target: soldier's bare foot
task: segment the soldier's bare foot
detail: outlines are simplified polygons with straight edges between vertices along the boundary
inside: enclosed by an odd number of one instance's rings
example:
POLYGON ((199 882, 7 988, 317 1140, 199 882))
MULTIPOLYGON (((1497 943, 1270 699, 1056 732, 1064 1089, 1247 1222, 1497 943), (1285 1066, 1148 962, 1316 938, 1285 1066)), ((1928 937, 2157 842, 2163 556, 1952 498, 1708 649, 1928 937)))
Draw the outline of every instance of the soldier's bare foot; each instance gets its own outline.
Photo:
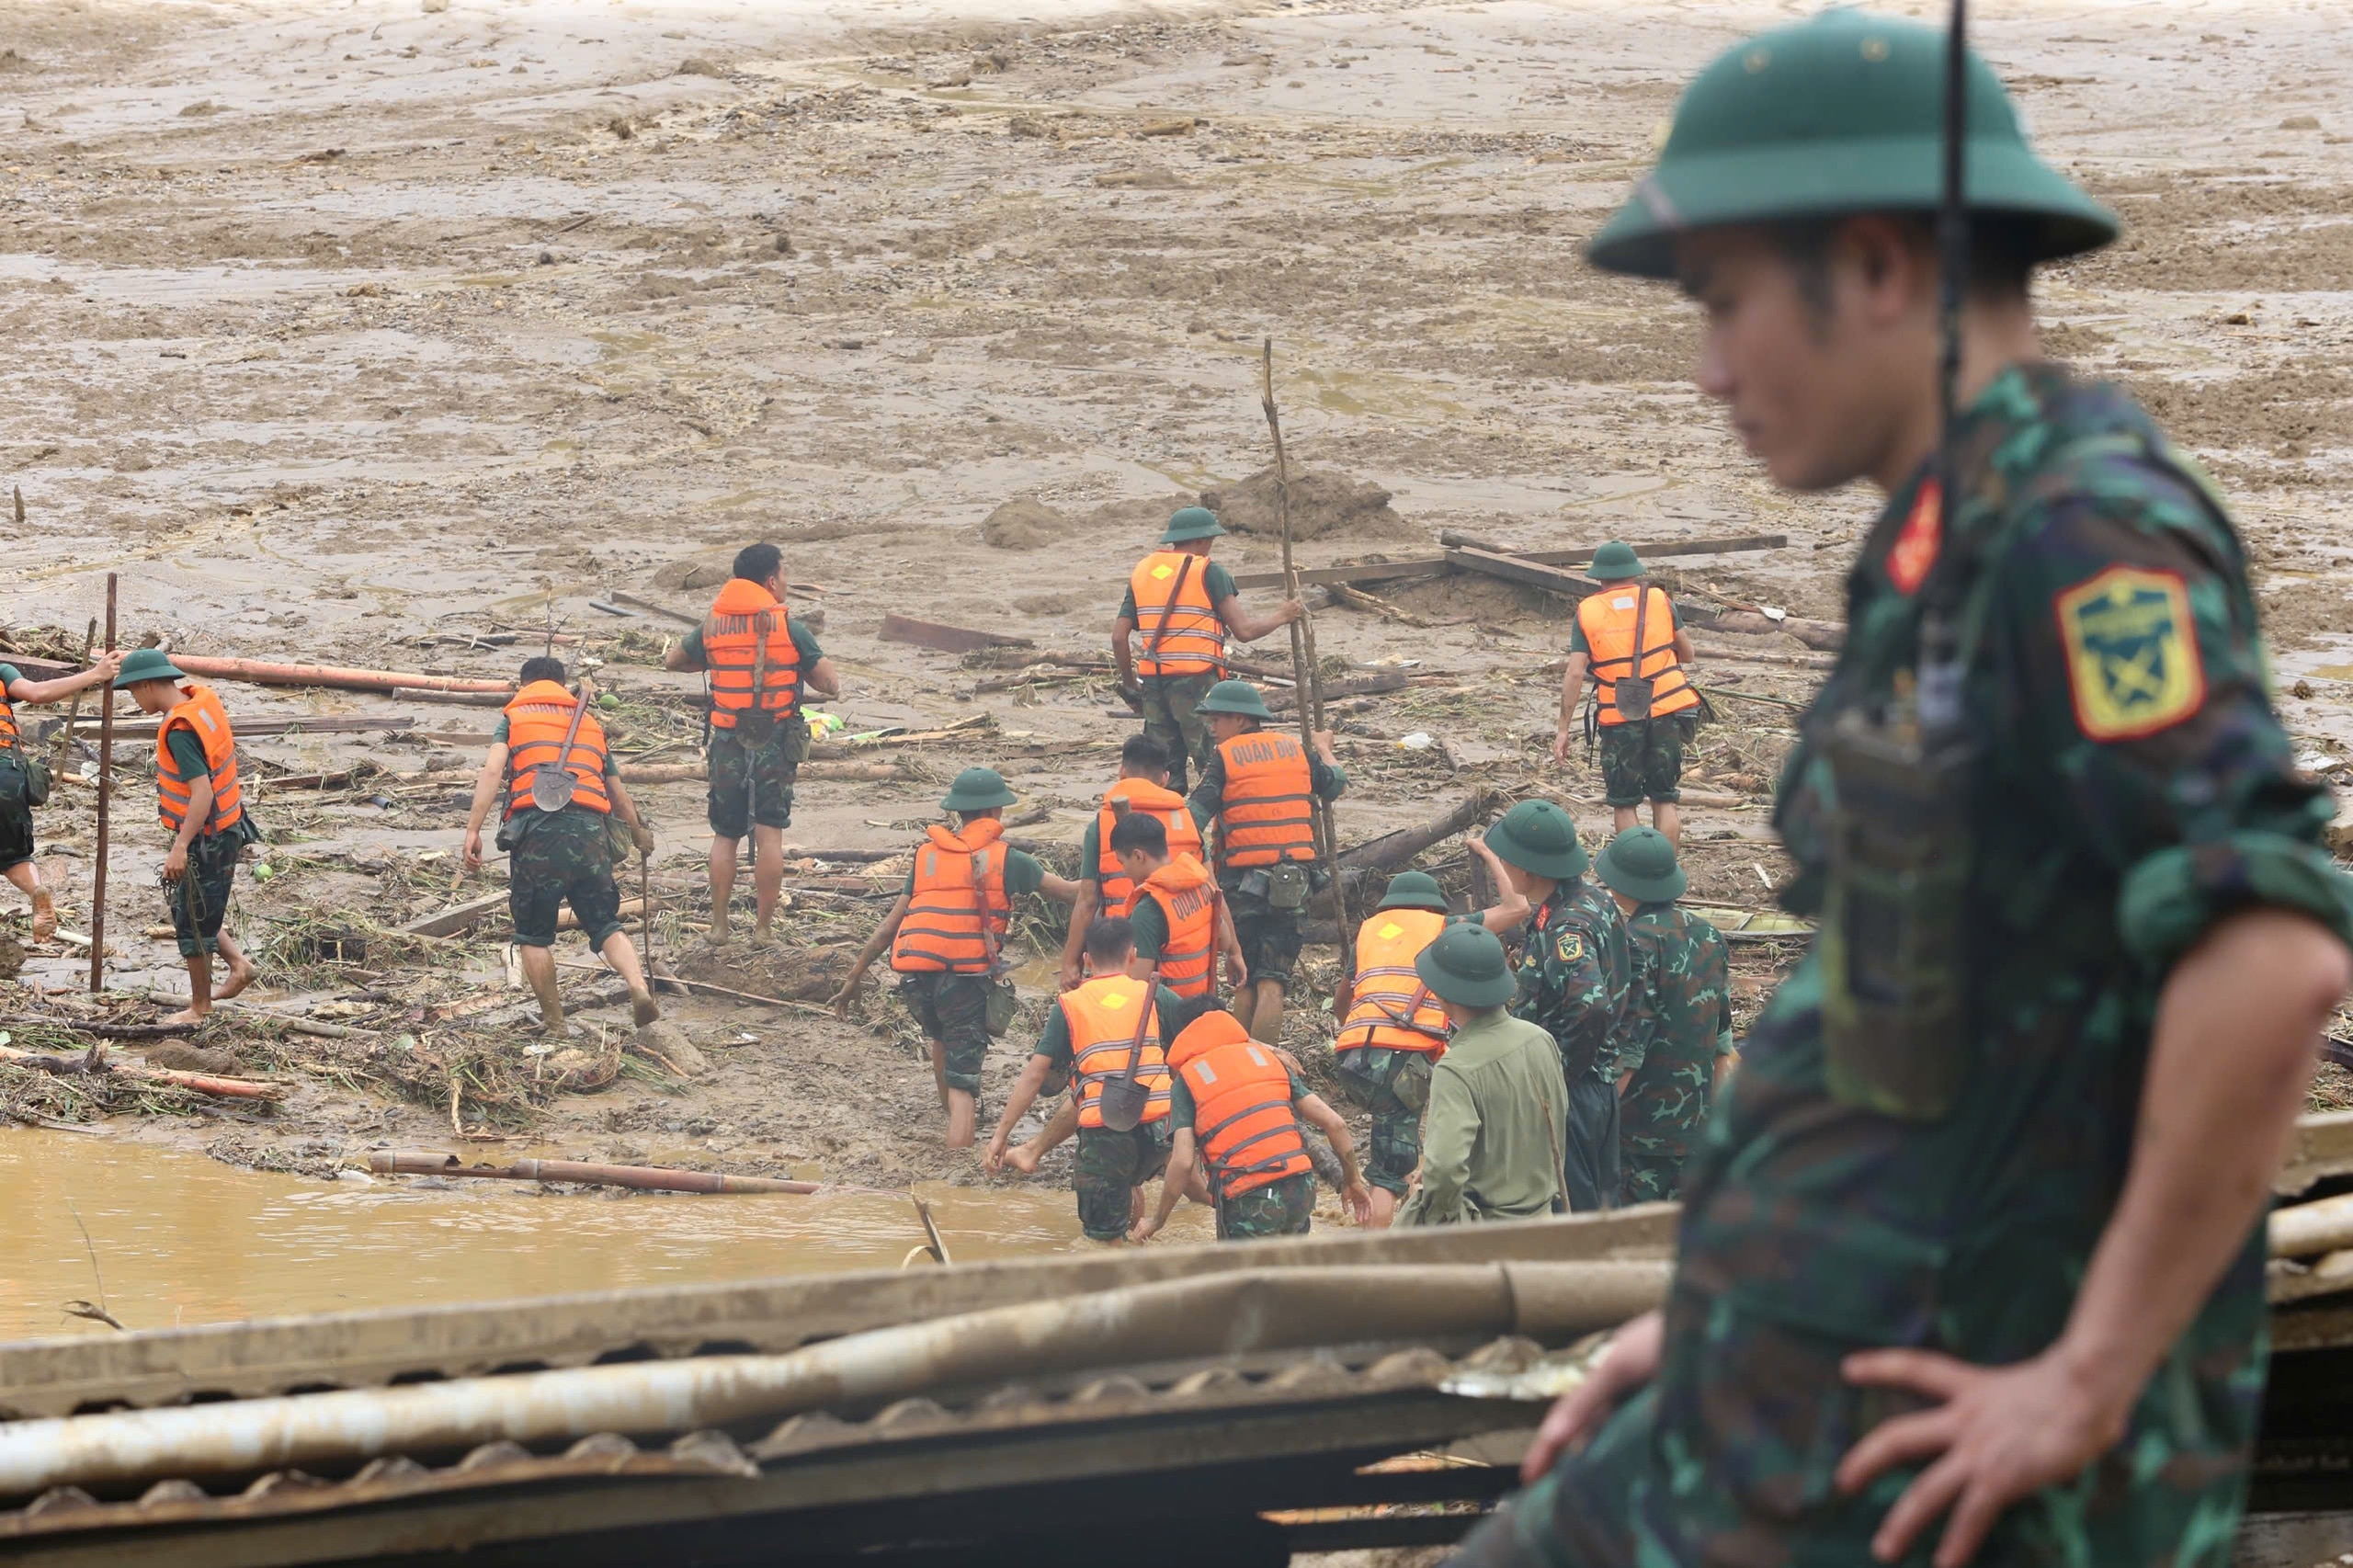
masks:
POLYGON ((723 944, 731 940, 731 923, 724 915, 714 911, 710 926, 709 939, 715 945, 723 944))
POLYGON ((36 943, 47 941, 54 933, 58 924, 51 895, 45 891, 37 890, 31 895, 32 913, 30 932, 32 940, 36 943))
POLYGON ((650 991, 634 991, 631 993, 633 1020, 636 1027, 642 1028, 658 1020, 660 1017, 660 1010, 650 991))
POLYGON ((751 934, 751 941, 765 945, 773 941, 772 922, 756 922, 751 934))
POLYGON ((164 1025, 186 1025, 200 1023, 209 1014, 210 1006, 200 1009, 193 1006, 172 1014, 160 1020, 164 1025))
POLYGON ((256 975, 256 967, 248 961, 235 964, 231 967, 224 981, 213 989, 213 1000, 219 1001, 233 998, 249 986, 256 975))

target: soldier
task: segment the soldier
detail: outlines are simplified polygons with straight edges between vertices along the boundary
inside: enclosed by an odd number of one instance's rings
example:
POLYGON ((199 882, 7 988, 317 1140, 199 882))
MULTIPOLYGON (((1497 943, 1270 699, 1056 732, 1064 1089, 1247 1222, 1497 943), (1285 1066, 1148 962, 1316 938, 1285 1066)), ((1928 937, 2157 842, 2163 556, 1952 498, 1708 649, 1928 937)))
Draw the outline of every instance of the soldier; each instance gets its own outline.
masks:
POLYGON ((1687 1176, 1666 1309, 1635 1321, 1543 1426, 1523 1471, 1537 1485, 1464 1547, 1467 1563, 2058 1562, 2219 1568, 2231 1560, 2265 1369, 2266 1198, 2308 1089, 2318 1036, 2353 974, 2353 892, 2319 842, 2332 810, 2273 713, 2243 549, 2214 491, 2123 393, 2040 360, 2029 288, 2031 267, 2110 241, 2116 221, 2029 151, 1998 77, 1966 56, 1966 215, 1937 246, 1944 37, 1913 23, 1836 9, 1735 45, 1686 90, 1658 162, 1588 252, 1604 269, 1679 279, 1705 312, 1699 379, 1778 484, 1810 494, 1868 479, 1887 499, 1847 580, 1847 640, 1782 773, 1775 820, 1796 866, 1782 902, 1822 921, 1822 937, 1754 1026, 1687 1176), (1958 321, 1951 484, 1938 483, 1940 290, 1949 281, 1958 321))
POLYGON ((960 772, 940 804, 956 824, 931 825, 917 850, 907 885, 862 950, 833 1001, 835 1014, 844 1017, 867 970, 887 945, 892 970, 904 976, 900 994, 924 1030, 947 1123, 946 1146, 963 1149, 972 1144, 980 1074, 991 1038, 1009 1028, 1017 997, 999 948, 1009 928, 1012 899, 1032 892, 1066 904, 1075 902, 1077 885, 1048 870, 1036 858, 1003 844, 1002 811, 1017 799, 995 770, 976 767, 960 772))
POLYGON ((1164 1055, 1163 1025, 1179 1004, 1173 992, 1131 974, 1133 946, 1125 919, 1099 918, 1089 926, 1083 949, 1088 977, 1078 988, 1059 994, 1038 1045, 1011 1094, 986 1153, 988 1169, 999 1169, 1011 1129, 1051 1080, 1067 1081, 1073 1086, 1077 1136, 1073 1185, 1083 1232, 1089 1240, 1111 1244, 1124 1240, 1144 1213, 1143 1185, 1166 1168, 1171 1144, 1171 1081, 1164 1055), (1149 1090, 1141 1123, 1124 1133, 1105 1125, 1099 1104, 1103 1084, 1127 1071, 1131 1056, 1138 1062, 1137 1081, 1149 1090))
POLYGON ((1669 595, 1646 582, 1643 564, 1630 545, 1613 540, 1597 551, 1587 575, 1600 583, 1619 585, 1581 599, 1574 616, 1554 747, 1555 761, 1565 764, 1578 701, 1589 670, 1595 683, 1604 788, 1620 834, 1635 824, 1640 803, 1649 801, 1654 825, 1672 841, 1679 842, 1679 784, 1684 749, 1694 734, 1701 697, 1690 683, 1695 653, 1669 595))
POLYGON ((1674 903, 1688 884, 1673 846, 1658 830, 1636 826, 1616 836, 1597 859, 1595 872, 1626 918, 1631 973, 1626 1015, 1611 1057, 1620 1100, 1620 1199, 1627 1203, 1678 1198, 1681 1174, 1693 1136, 1705 1121, 1713 1090, 1733 1062, 1727 944, 1712 926, 1674 903))
POLYGON ((1392 876, 1381 900, 1358 930, 1355 951, 1332 1012, 1341 1021, 1334 1044, 1336 1070, 1350 1099, 1371 1113, 1368 1179, 1373 1189, 1367 1223, 1371 1229, 1389 1226, 1421 1160, 1421 1119, 1427 1104, 1432 1067, 1447 1049, 1449 1025, 1444 1008, 1418 976, 1414 963, 1448 923, 1446 896, 1434 878, 1415 870, 1392 876))
POLYGON ((50 892, 41 885, 34 858, 32 785, 37 761, 29 756, 17 723, 16 704, 42 705, 114 680, 124 656, 110 649, 88 668, 47 681, 28 681, 14 665, 0 662, 0 872, 28 895, 31 907, 30 936, 34 943, 45 942, 56 932, 57 919, 50 892))
POLYGON ((1268 616, 1254 616, 1243 607, 1230 573, 1209 558, 1212 540, 1225 533, 1212 511, 1190 506, 1174 513, 1156 550, 1136 565, 1112 631, 1112 647, 1122 691, 1143 716, 1144 733, 1159 743, 1170 760, 1170 787, 1180 795, 1187 791, 1188 761, 1208 764, 1210 732, 1196 710, 1203 695, 1223 677, 1226 639, 1251 642, 1298 619, 1305 608, 1298 599, 1285 599, 1268 616), (1131 642, 1141 629, 1145 647, 1139 660, 1131 642))
POLYGON ((1371 1200, 1358 1170, 1347 1124, 1328 1104, 1304 1087, 1296 1072, 1272 1048, 1254 1040, 1233 1015, 1218 1008, 1202 1014, 1179 1033, 1167 1051, 1173 1144, 1156 1210, 1130 1229, 1129 1240, 1141 1244, 1161 1230, 1190 1185, 1198 1156, 1208 1180, 1219 1240, 1247 1240, 1310 1232, 1316 1191, 1315 1171, 1299 1126, 1302 1118, 1325 1133, 1342 1167, 1342 1201, 1358 1224, 1368 1222, 1371 1200))
POLYGON ((483 864, 482 824, 503 791, 506 800, 495 845, 510 856, 509 905, 521 969, 536 997, 547 1033, 561 1036, 565 1026, 552 948, 561 911, 567 902, 588 945, 626 982, 639 1028, 658 1018, 658 1008, 621 920, 608 822, 618 816, 641 855, 649 855, 654 840, 620 778, 601 724, 564 686, 565 667, 552 657, 534 657, 521 665, 517 691, 500 715, 475 787, 462 847, 464 865, 476 869, 483 864), (534 806, 535 782, 541 769, 559 770, 572 780, 565 801, 551 811, 534 806))
POLYGON ((1502 866, 1511 895, 1483 917, 1488 929, 1518 920, 1524 933, 1514 1015, 1542 1028, 1558 1044, 1572 1104, 1564 1174, 1569 1205, 1578 1212, 1613 1207, 1619 1187, 1620 1102, 1608 1056, 1625 1011, 1631 969, 1624 922, 1608 893, 1585 878, 1590 860, 1566 812, 1547 800, 1518 802, 1485 833, 1485 844, 1502 866))
POLYGON ((1432 1070, 1427 1129, 1419 1185, 1396 1212, 1399 1227, 1535 1216, 1560 1209, 1568 1097, 1557 1046, 1541 1028, 1506 1013, 1517 987, 1507 957, 1498 938, 1477 924, 1450 926, 1415 959, 1416 972, 1443 1006, 1453 1030, 1448 1051, 1432 1070))
POLYGON ((114 680, 145 713, 165 715, 157 733, 155 756, 161 824, 173 837, 162 871, 177 945, 190 978, 191 1006, 163 1021, 191 1024, 207 1017, 213 1002, 230 1000, 250 985, 256 970, 223 926, 237 862, 260 834, 243 805, 233 735, 226 710, 211 687, 190 682, 159 649, 142 648, 124 657, 114 680), (212 956, 217 950, 228 971, 219 988, 211 984, 212 956))
POLYGON ((1317 863, 1313 822, 1315 800, 1335 801, 1347 787, 1347 777, 1333 756, 1331 732, 1315 732, 1313 755, 1292 735, 1260 728, 1273 718, 1255 687, 1239 680, 1225 680, 1210 688, 1197 706, 1210 726, 1215 747, 1188 803, 1199 826, 1217 825, 1217 869, 1246 967, 1246 982, 1238 982, 1232 1008, 1257 1040, 1279 1044, 1281 1009, 1300 948, 1304 908, 1314 891, 1328 884, 1330 872, 1317 863))
POLYGON ((1128 917, 1134 886, 1110 850, 1109 838, 1120 814, 1135 810, 1154 816, 1166 830, 1169 851, 1200 858, 1203 851, 1199 834, 1180 794, 1167 788, 1171 762, 1165 749, 1147 734, 1131 735, 1122 746, 1120 777, 1107 792, 1096 821, 1081 838, 1078 900, 1069 925, 1060 978, 1063 990, 1072 989, 1082 981, 1081 952, 1085 932, 1097 915, 1128 917))
POLYGON ((713 835, 709 859, 712 940, 727 941, 732 925, 732 893, 742 840, 748 833, 754 844, 755 940, 768 939, 782 882, 783 829, 790 824, 798 767, 809 752, 809 733, 801 710, 804 693, 828 699, 839 697, 839 676, 808 629, 781 603, 786 584, 780 551, 772 544, 757 543, 740 550, 703 625, 665 652, 665 668, 675 671, 708 671, 710 699, 707 815, 713 835))

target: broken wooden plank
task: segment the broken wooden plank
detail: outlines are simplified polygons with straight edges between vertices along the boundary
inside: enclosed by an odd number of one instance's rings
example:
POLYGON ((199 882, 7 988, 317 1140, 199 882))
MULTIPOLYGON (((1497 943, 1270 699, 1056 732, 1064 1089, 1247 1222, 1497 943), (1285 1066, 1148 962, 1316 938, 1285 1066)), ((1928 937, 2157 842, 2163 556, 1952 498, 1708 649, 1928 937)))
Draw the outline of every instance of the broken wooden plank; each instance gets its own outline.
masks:
POLYGON ((895 614, 887 614, 879 635, 881 640, 912 644, 948 653, 963 653, 995 647, 1027 648, 1035 646, 1031 639, 939 623, 927 622, 895 614))
MULTIPOLYGON (((1391 562, 1370 562, 1303 570, 1298 574, 1303 584, 1357 584, 1392 579, 1438 575, 1453 569, 1445 556, 1411 558, 1391 562)), ((1632 541, 1631 546, 1645 561, 1777 549, 1787 545, 1787 535, 1769 534, 1721 539, 1632 541)), ((1590 562, 1596 546, 1555 551, 1494 551, 1545 565, 1574 565, 1590 562)), ((1285 582, 1280 572, 1236 574, 1234 584, 1240 589, 1279 587, 1285 582)), ((1447 535, 1441 534, 1441 542, 1449 542, 1447 535)))
POLYGON ((702 618, 682 612, 628 593, 615 592, 609 596, 616 603, 633 607, 663 617, 679 623, 699 628, 702 623, 702 618))
MULTIPOLYGON (((262 737, 392 732, 413 730, 419 722, 414 714, 381 717, 341 716, 278 719, 232 719, 232 728, 240 740, 262 737)), ((117 722, 112 729, 117 739, 153 739, 162 721, 117 722)), ((94 717, 76 721, 76 731, 97 732, 100 722, 94 717)))
POLYGON ((506 889, 496 892, 441 910, 410 922, 400 928, 404 934, 425 937, 449 937, 460 934, 507 906, 509 895, 506 889))
POLYGON ((1818 651, 1836 652, 1843 647, 1845 629, 1842 623, 1805 619, 1794 617, 1774 618, 1759 613, 1741 611, 1709 611, 1678 605, 1678 610, 1685 626, 1745 635, 1784 633, 1818 651))
MULTIPOLYGON (((1412 682, 1407 671, 1397 669, 1327 683, 1324 686, 1322 696, 1330 699, 1390 693, 1404 689, 1412 682)), ((1264 694, 1269 710, 1279 713, 1292 710, 1298 701, 1295 690, 1278 690, 1264 694)))
POLYGON ((1555 565, 1525 557, 1468 547, 1449 547, 1445 559, 1454 568, 1532 586, 1576 601, 1608 587, 1607 584, 1555 565))

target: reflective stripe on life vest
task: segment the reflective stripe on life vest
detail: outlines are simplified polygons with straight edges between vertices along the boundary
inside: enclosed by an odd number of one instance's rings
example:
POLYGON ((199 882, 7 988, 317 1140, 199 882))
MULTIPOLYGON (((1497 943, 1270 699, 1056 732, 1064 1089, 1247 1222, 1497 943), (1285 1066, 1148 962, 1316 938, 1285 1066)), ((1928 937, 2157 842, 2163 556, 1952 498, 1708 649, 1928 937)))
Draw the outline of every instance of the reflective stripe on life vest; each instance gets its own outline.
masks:
POLYGON ((1216 934, 1217 891, 1211 872, 1193 855, 1174 857, 1169 863, 1152 873, 1137 892, 1137 898, 1151 897, 1161 908, 1168 930, 1157 962, 1162 983, 1179 996, 1189 998, 1210 995, 1212 988, 1211 954, 1216 934))
POLYGON ((233 736, 226 711, 210 687, 193 684, 182 687, 187 697, 170 710, 156 734, 159 815, 165 829, 176 835, 185 821, 192 797, 192 779, 181 778, 168 742, 175 731, 185 729, 195 734, 201 744, 214 797, 209 820, 199 831, 208 835, 235 826, 244 817, 233 736))
POLYGON ((712 725, 719 729, 733 729, 738 714, 754 707, 753 681, 759 662, 760 627, 766 625, 767 649, 764 686, 757 705, 781 720, 798 712, 800 671, 798 652, 790 634, 788 609, 759 584, 734 577, 722 587, 701 629, 712 702, 712 725))
POLYGON ((1315 857, 1313 826, 1313 772, 1307 752, 1296 736, 1261 729, 1238 734, 1218 744, 1224 768, 1222 800, 1218 812, 1223 860, 1228 867, 1268 866, 1281 860, 1312 861, 1315 857))
POLYGON ((1167 1059, 1185 1082, 1195 1106, 1195 1133, 1206 1168, 1221 1199, 1231 1199, 1313 1167, 1292 1108, 1290 1074, 1271 1049, 1253 1040, 1233 1015, 1211 1011, 1189 1025, 1171 1046, 1167 1059))
POLYGON ((1655 682, 1649 712, 1654 718, 1697 707, 1699 698, 1682 672, 1675 649, 1674 612, 1665 592, 1658 588, 1627 585, 1589 595, 1578 604, 1575 617, 1588 646, 1590 666, 1597 687, 1597 716, 1603 726, 1625 722, 1615 704, 1615 684, 1620 676, 1637 673, 1655 682), (1637 672, 1633 644, 1638 613, 1644 618, 1643 639, 1649 644, 1637 672), (1646 612, 1642 609, 1637 592, 1653 596, 1646 612))
MULTIPOLYGON (((553 768, 563 753, 563 742, 579 700, 559 682, 543 680, 524 686, 504 710, 508 725, 507 817, 530 807, 534 778, 540 767, 553 768)), ((608 755, 607 737, 595 715, 584 713, 564 769, 576 780, 572 805, 607 815, 612 810, 605 781, 608 755)))
POLYGON ((1004 829, 998 818, 981 818, 969 823, 961 835, 936 823, 927 829, 927 842, 916 851, 912 896, 893 943, 891 967, 900 972, 987 973, 993 949, 1008 928, 1010 906, 1004 881, 1006 849, 997 843, 1004 829))
POLYGON ((1208 559, 1165 548, 1146 556, 1131 573, 1131 585, 1143 643, 1136 665, 1140 674, 1150 676, 1183 675, 1222 670, 1226 631, 1206 587, 1208 559))
POLYGON ((1097 850, 1103 917, 1126 917, 1131 911, 1134 886, 1110 848, 1110 835, 1119 817, 1110 801, 1126 799, 1131 810, 1158 818, 1165 827, 1171 858, 1186 854, 1199 859, 1203 849, 1199 830, 1181 795, 1144 780, 1124 778, 1114 782, 1098 812, 1097 850))
POLYGON ((1358 929, 1352 1006, 1334 1043, 1336 1051, 1370 1046, 1443 1055, 1450 1028, 1444 1012, 1416 974, 1415 960, 1444 929, 1446 915, 1433 911, 1396 909, 1374 912, 1358 929))
POLYGON ((1070 1036, 1074 1060, 1071 1080, 1078 1096, 1080 1127, 1103 1127, 1099 1102, 1103 1083, 1124 1074, 1135 1041, 1138 1007, 1149 1008, 1136 1079, 1148 1090, 1142 1122, 1161 1120, 1170 1114, 1170 1078, 1165 1061, 1155 999, 1152 998, 1150 983, 1116 974, 1097 977, 1060 996, 1059 1002, 1070 1036))

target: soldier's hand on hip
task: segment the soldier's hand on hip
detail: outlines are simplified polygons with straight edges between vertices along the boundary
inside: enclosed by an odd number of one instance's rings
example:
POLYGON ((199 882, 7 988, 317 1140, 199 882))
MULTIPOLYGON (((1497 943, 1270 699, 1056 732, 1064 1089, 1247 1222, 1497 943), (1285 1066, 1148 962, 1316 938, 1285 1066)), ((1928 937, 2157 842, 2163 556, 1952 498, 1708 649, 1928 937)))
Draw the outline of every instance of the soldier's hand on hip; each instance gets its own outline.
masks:
POLYGON ((1852 1495, 1897 1465, 1927 1462, 1927 1467, 1889 1510, 1871 1543, 1881 1562, 1898 1561, 1938 1516, 1951 1516, 1933 1557, 1935 1568, 1960 1568, 1974 1555, 2004 1510, 2042 1488, 2070 1482, 2122 1437, 2132 1399, 2102 1387, 2055 1349, 2029 1360, 1999 1368, 1980 1367, 1927 1350, 1888 1349, 1849 1355, 1843 1369, 1849 1383, 1903 1390, 1942 1402, 1931 1409, 1886 1420, 1847 1453, 1836 1475, 1840 1491, 1852 1495))
POLYGON ((1531 1484, 1547 1473, 1563 1450, 1583 1449, 1617 1405, 1654 1378, 1662 1357, 1664 1339, 1663 1313, 1654 1310, 1632 1320, 1616 1334, 1585 1381, 1557 1401, 1544 1420, 1520 1467, 1523 1481, 1531 1484))

